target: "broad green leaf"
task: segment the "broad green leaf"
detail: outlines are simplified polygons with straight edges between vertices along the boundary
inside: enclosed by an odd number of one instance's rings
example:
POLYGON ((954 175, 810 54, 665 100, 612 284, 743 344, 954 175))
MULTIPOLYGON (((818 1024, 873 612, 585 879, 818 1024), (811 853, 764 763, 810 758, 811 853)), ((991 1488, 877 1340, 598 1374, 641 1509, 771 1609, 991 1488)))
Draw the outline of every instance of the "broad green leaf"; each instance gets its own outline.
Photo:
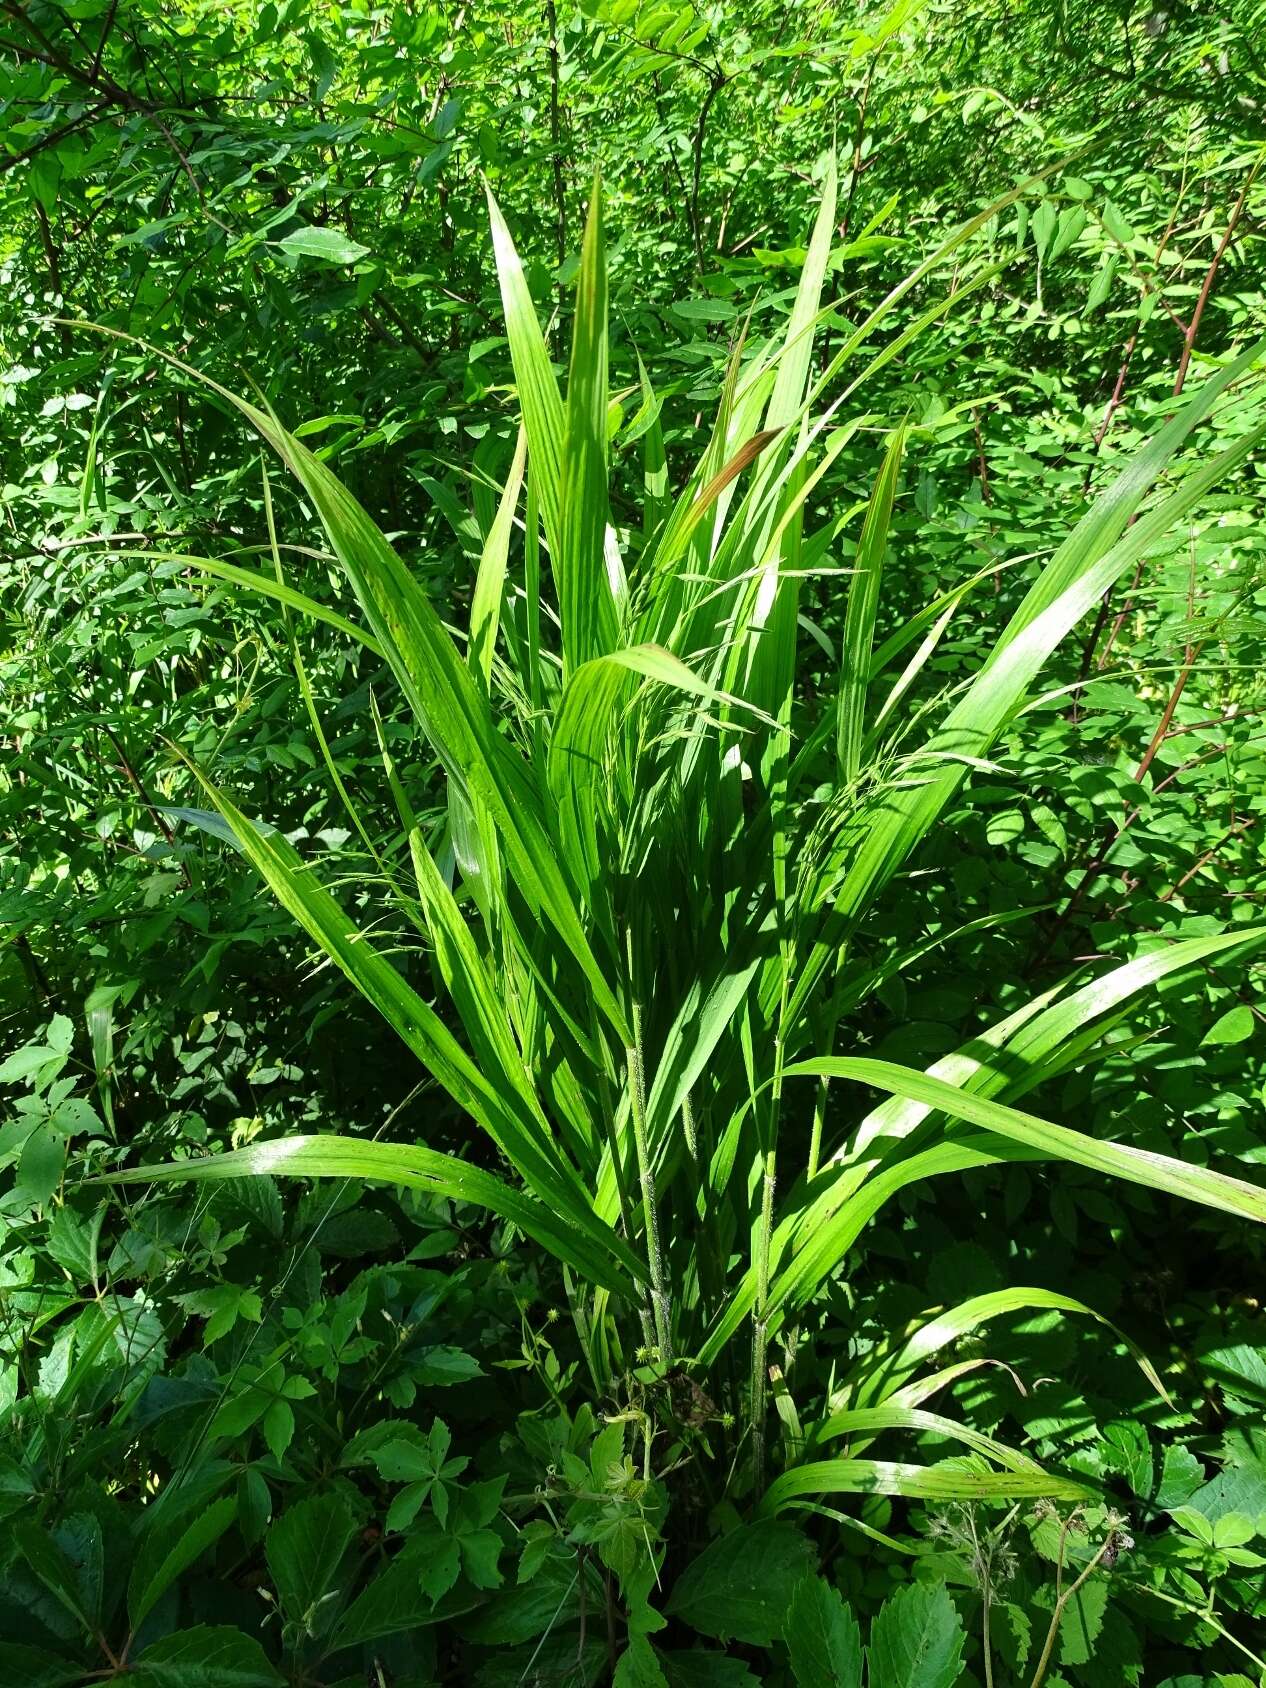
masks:
POLYGON ((769 1521, 740 1525, 705 1548, 678 1577, 665 1610, 703 1634, 721 1640, 738 1640, 750 1645, 767 1646, 782 1635, 787 1609, 798 1585, 816 1569, 816 1552, 806 1537, 790 1524, 769 1521))
POLYGON ((1201 1040, 1202 1046, 1221 1046, 1242 1043, 1251 1037, 1255 1028, 1255 1017, 1252 1009, 1244 1004, 1238 1004, 1223 1014, 1209 1029, 1201 1040))
POLYGON ((630 1633, 626 1647, 618 1659, 612 1679, 612 1688, 669 1688, 668 1680, 661 1667, 654 1649, 643 1634, 630 1633))
POLYGON ((427 1533, 411 1537, 386 1568, 378 1572, 347 1609, 329 1640, 332 1649, 357 1646, 444 1620, 480 1603, 480 1596, 445 1598, 456 1582, 460 1571, 460 1551, 455 1538, 427 1533))
POLYGON ((84 1678, 84 1670, 80 1664, 40 1648, 19 1643, 0 1641, 0 1680, 27 1688, 78 1688, 84 1678))
POLYGON ((12 1520, 7 1526, 12 1540, 36 1577, 85 1631, 91 1632, 91 1619, 85 1609, 84 1597, 71 1560, 51 1535, 32 1518, 25 1517, 12 1520))
POLYGON ((339 230, 325 226, 305 226, 293 230, 275 244, 289 255, 311 257, 333 265, 341 266, 351 264, 366 256, 370 249, 351 239, 339 230))
POLYGON ((1150 1500, 1154 1483, 1154 1467, 1149 1439, 1146 1427, 1133 1419, 1115 1421, 1104 1426, 1102 1434, 1104 1460, 1108 1468, 1121 1472, 1133 1492, 1145 1502, 1150 1500))
MULTIPOLYGON (((1057 1656, 1061 1664, 1072 1666, 1086 1665, 1094 1658, 1108 1603, 1109 1587, 1105 1577, 1095 1576, 1081 1587, 1068 1601, 1059 1625, 1057 1656)), ((1053 1604, 1053 1591, 1047 1588, 1042 1591, 1041 1607, 1050 1609, 1053 1604)))
POLYGON ((744 1661, 730 1655, 698 1648, 687 1650, 659 1651, 658 1655, 668 1678, 669 1688, 757 1688, 759 1680, 744 1661))
POLYGON ((266 1559, 281 1607, 288 1620, 312 1634, 327 1628, 335 1608, 327 1599, 336 1586, 340 1567, 355 1534, 355 1522, 343 1498, 327 1492, 292 1503, 270 1527, 265 1544, 266 1559))

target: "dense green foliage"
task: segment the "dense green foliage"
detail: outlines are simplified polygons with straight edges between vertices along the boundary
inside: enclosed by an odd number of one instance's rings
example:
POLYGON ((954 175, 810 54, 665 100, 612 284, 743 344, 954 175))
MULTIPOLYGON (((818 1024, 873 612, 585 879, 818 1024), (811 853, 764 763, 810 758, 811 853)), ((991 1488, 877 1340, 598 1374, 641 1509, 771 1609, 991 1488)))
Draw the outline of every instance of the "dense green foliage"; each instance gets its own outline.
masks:
POLYGON ((1262 536, 1266 10, 901 0, 894 7, 324 4, 322 0, 4 0, 0 5, 0 482, 0 1682, 52 1688, 116 1679, 155 1688, 550 1683, 1237 1688, 1266 1682, 1266 1514, 1262 976, 1266 549, 1262 536))

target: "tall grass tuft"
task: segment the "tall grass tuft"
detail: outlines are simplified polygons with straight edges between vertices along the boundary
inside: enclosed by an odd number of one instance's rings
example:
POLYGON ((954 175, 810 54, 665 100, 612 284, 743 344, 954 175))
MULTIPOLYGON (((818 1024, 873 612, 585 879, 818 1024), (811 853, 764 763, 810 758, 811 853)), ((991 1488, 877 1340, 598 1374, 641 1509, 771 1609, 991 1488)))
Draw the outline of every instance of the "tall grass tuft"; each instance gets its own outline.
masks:
MULTIPOLYGON (((943 1310, 838 1383, 816 1422, 799 1424, 771 1478, 768 1442, 770 1342, 794 1329, 876 1213, 914 1181, 1009 1161, 1068 1162, 1247 1220, 1266 1220, 1266 1192, 1231 1176, 1049 1123, 1015 1104, 1092 1051, 1141 991, 1213 955, 1262 942, 1266 927, 1181 942, 1043 994, 923 1071, 858 1054, 850 1028, 869 995, 931 946, 870 960, 891 886, 1024 703, 1045 661, 1088 609, 1263 438, 1246 402, 1232 442, 1176 471, 1175 455, 1259 356, 1255 347, 1214 373, 1119 471, 1040 572, 984 660, 929 732, 904 702, 959 596, 929 606, 877 642, 889 526, 911 433, 900 423, 886 435, 850 576, 835 696, 814 715, 800 702, 800 589, 821 554, 804 518, 860 420, 849 401, 894 352, 993 273, 966 256, 968 237, 1023 189, 964 225, 847 335, 819 374, 813 360, 837 212, 830 164, 787 329, 773 343, 735 346, 711 434, 670 498, 654 395, 646 376, 645 501, 641 528, 617 529, 608 495, 607 291, 600 195, 595 185, 582 247, 567 390, 561 393, 509 228, 489 195, 494 250, 523 430, 482 555, 466 640, 455 639, 401 558, 335 476, 265 410, 223 391, 297 478, 326 531, 364 618, 354 626, 267 573, 187 558, 209 574, 329 621, 382 656, 417 733, 444 771, 455 879, 446 878, 383 739, 382 754, 400 816, 397 842, 382 846, 401 906, 424 929, 449 1005, 443 1015, 422 999, 281 836, 253 822, 199 769, 195 777, 257 871, 318 948, 337 964, 496 1149, 497 1171, 421 1145, 303 1136, 122 1176, 223 1179, 261 1172, 390 1180, 484 1206, 558 1260, 595 1390, 630 1368, 686 1369, 734 1415, 739 1492, 767 1514, 808 1495, 872 1491, 945 1499, 1079 1495, 1079 1485, 921 1405, 949 1374, 926 1369, 950 1340, 1022 1305, 1095 1316, 1071 1299, 1023 1286, 943 1310), (963 1469, 870 1457, 874 1439, 898 1430, 931 1431, 985 1457, 963 1469), (870 349, 905 297, 954 257, 956 282, 881 350, 870 349)), ((779 1401, 796 1414, 794 1366, 779 1401)))

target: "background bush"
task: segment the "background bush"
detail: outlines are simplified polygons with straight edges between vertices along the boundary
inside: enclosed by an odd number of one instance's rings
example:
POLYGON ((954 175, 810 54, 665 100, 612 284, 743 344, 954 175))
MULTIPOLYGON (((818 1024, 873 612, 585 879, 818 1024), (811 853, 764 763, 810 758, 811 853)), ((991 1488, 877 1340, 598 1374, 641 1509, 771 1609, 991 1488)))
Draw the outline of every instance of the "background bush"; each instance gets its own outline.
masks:
MULTIPOLYGON (((3 116, 0 904, 6 1122, 0 1131, 2 1662, 14 1683, 467 1682, 857 1682, 864 1636, 874 1687, 975 1680, 1100 1684, 1259 1680, 1266 1497, 1259 1239, 1252 1227, 1080 1169, 1015 1165, 912 1186, 880 1216, 816 1301, 790 1398, 818 1412, 837 1379, 941 1308, 1029 1285, 1085 1302, 1113 1326, 1028 1304, 962 1330, 936 1364, 971 1363, 929 1405, 1096 1490, 1081 1514, 876 1496, 756 1524, 730 1405, 642 1353, 595 1387, 556 1264, 509 1226, 443 1197, 344 1182, 97 1186, 92 1174, 307 1132, 343 1132, 467 1152, 466 1122, 231 851, 173 811, 206 805, 177 750, 293 842, 388 949, 404 927, 330 777, 303 687, 372 840, 399 833, 370 703, 443 873, 454 871, 444 780, 380 670, 329 628, 142 552, 272 568, 262 466, 230 408, 135 344, 68 327, 77 318, 139 337, 243 394, 253 387, 370 511, 449 624, 462 630, 520 419, 481 176, 501 203, 561 368, 594 169, 603 176, 610 287, 612 520, 640 527, 647 436, 657 420, 677 488, 705 442, 737 335, 772 342, 788 320, 831 146, 841 177, 816 372, 875 304, 968 217, 1049 168, 964 247, 963 264, 997 272, 876 371, 811 512, 824 568, 850 568, 888 429, 909 418, 877 636, 989 569, 924 665, 911 701, 930 708, 970 676, 1047 555, 1182 396, 1262 330, 1263 8, 1033 6, 468 8, 16 2, 0 9, 3 116), (1040 1660, 1055 1603, 1098 1554, 1040 1660), (1170 1403, 1135 1365, 1120 1330, 1156 1365, 1170 1403)), ((1263 892, 1261 460, 1249 459, 1162 540, 1060 649, 1039 698, 974 772, 863 940, 873 965, 942 939, 879 985, 846 1051, 922 1068, 1073 971, 1254 923, 1263 892)), ((1260 1180, 1261 1014, 1253 962, 1214 956, 1131 1005, 1114 1047, 1025 1105, 1079 1130, 1260 1180)), ((806 580, 796 706, 810 722, 833 696, 848 576, 806 580)), ((309 500, 272 475, 286 579, 323 604, 349 609, 309 500)), ((883 343, 944 295, 953 264, 910 297, 883 343)), ((428 1001, 442 995, 432 959, 415 945, 400 965, 428 1001)), ((776 1467, 797 1435, 776 1390, 769 1423, 776 1467)), ((955 1451, 929 1433, 884 1457, 936 1462, 955 1451)))

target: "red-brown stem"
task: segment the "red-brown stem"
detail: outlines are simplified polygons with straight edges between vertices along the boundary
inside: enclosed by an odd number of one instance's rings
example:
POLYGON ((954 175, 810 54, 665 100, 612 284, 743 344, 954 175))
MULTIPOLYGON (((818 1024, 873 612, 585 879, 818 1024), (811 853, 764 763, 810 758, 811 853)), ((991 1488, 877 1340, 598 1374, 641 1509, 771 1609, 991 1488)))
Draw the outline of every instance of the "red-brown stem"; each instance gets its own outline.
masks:
POLYGON ((1223 236, 1215 252, 1206 274, 1184 338, 1183 348, 1173 391, 1176 397, 1182 392, 1192 352, 1204 310, 1207 304, 1221 262, 1233 238, 1244 209, 1248 194, 1263 161, 1259 156, 1248 173, 1223 236))
POLYGON ((1189 869, 1167 890, 1162 894, 1159 900, 1163 902, 1171 900, 1200 870, 1231 838, 1250 829, 1254 824, 1254 817, 1249 817, 1235 822, 1209 850, 1205 851, 1189 869))
MULTIPOLYGON (((1139 330, 1137 326, 1126 342, 1115 385, 1101 421, 1093 437, 1092 452, 1098 453, 1116 412, 1123 400, 1125 384, 1133 354, 1137 344, 1139 330)), ((1083 490, 1088 490, 1091 477, 1091 467, 1088 466, 1083 490)))
POLYGON ((856 189, 862 170, 862 150, 865 134, 866 112, 875 60, 872 54, 859 100, 857 122, 851 172, 843 213, 839 226, 841 238, 847 238, 856 189))
MULTIPOLYGON (((1140 803, 1126 811, 1120 823, 1106 835, 1049 932, 1040 954, 1033 957, 1029 966, 1029 971, 1049 954, 1057 938, 1080 905, 1085 895, 1104 869, 1113 849, 1144 810, 1140 803)), ((1138 783, 1144 778, 1164 739, 1172 735, 1169 724, 1193 666, 1199 647, 1188 647, 1184 663, 1162 717, 1162 722, 1132 778, 1138 783)), ((1176 767, 1153 787, 1153 796, 1157 795, 1189 768, 1226 748, 1218 746, 1176 767)))
MULTIPOLYGON (((1222 261, 1231 243, 1242 215, 1250 189, 1263 162, 1259 156, 1248 173, 1225 230, 1207 270, 1191 317, 1185 333, 1173 390, 1173 397, 1181 396, 1200 324, 1222 261)), ((1145 564, 1141 558, 1135 569, 1125 602, 1115 618, 1098 665, 1101 670, 1109 660, 1113 646, 1132 607, 1133 597, 1141 581, 1145 564)))
POLYGON ((983 501, 986 505, 992 505, 993 499, 990 485, 987 461, 980 422, 979 408, 974 406, 972 411, 975 443, 977 450, 978 473, 983 501))
POLYGON ((1161 746, 1169 735, 1172 718, 1193 669, 1195 661, 1202 646, 1188 646, 1184 654, 1184 662, 1149 745, 1133 777, 1136 783, 1142 782, 1161 746))
MULTIPOLYGON (((1125 383, 1140 331, 1141 323, 1131 334, 1125 346, 1116 384, 1093 440, 1092 453, 1097 455, 1124 397, 1125 383)), ((1083 651, 1080 679, 1086 678, 1111 607, 1113 591, 1110 587, 1103 597, 1093 629, 1083 651)), ((1186 190, 1186 170, 1168 222, 1157 247, 1153 263, 1158 266, 1175 230, 1186 190)), ((1092 469, 1088 467, 1082 492, 1089 493, 1092 469)), ((1076 719, 1077 693, 1073 697, 1072 716, 1076 719)))

